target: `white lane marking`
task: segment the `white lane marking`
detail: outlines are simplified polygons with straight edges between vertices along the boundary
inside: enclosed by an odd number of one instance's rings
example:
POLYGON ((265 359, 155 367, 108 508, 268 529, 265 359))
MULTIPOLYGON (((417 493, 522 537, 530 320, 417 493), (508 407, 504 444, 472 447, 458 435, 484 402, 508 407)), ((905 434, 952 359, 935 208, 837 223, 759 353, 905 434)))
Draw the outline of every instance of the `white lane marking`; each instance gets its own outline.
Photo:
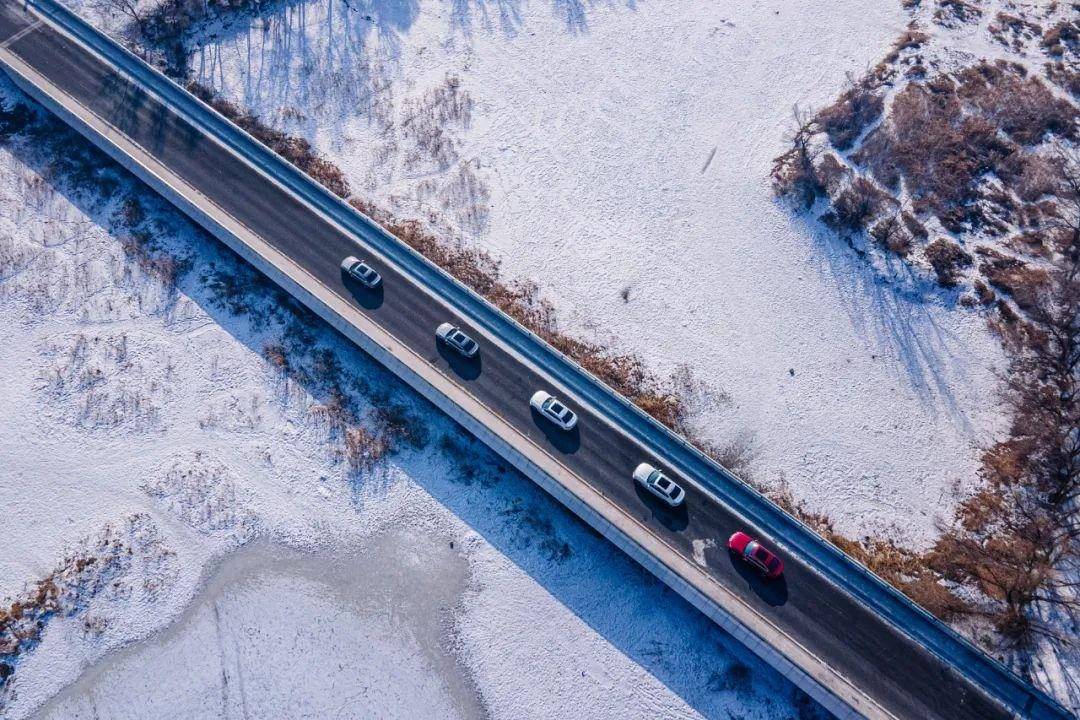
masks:
POLYGON ((17 32, 6 40, 0 43, 0 47, 6 48, 10 45, 36 29, 44 22, 41 18, 30 25, 17 32))

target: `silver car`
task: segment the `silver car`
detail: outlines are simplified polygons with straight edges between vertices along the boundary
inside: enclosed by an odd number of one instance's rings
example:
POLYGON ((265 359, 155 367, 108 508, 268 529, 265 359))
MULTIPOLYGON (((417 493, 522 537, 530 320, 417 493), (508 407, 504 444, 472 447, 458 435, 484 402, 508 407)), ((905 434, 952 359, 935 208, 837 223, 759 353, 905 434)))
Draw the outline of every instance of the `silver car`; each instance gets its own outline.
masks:
POLYGON ((437 338, 455 350, 464 357, 471 358, 475 356, 479 349, 479 344, 466 334, 460 329, 450 323, 443 323, 437 328, 436 332, 437 338))
POLYGON ((530 405, 539 413, 563 430, 568 431, 574 428, 578 419, 575 413, 550 394, 544 391, 538 391, 530 398, 530 405))
POLYGON ((354 256, 348 256, 341 262, 341 268, 352 278, 369 289, 373 289, 379 286, 382 280, 381 275, 371 267, 354 256))
POLYGON ((649 492, 673 508, 679 506, 685 498, 685 490, 649 463, 640 463, 633 472, 633 479, 640 484, 649 492))

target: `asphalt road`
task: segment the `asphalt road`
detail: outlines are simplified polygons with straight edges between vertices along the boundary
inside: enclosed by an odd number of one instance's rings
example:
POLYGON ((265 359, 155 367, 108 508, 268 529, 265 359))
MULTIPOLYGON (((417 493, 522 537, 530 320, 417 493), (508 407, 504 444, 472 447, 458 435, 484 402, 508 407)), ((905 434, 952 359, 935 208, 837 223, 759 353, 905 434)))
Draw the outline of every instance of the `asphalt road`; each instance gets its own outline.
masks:
MULTIPOLYGON (((15 39, 8 48, 91 111, 127 135, 232 216, 289 257, 447 375, 601 493, 687 558, 693 558, 693 540, 713 541, 704 557, 710 574, 899 717, 986 720, 1009 717, 956 672, 782 549, 782 537, 776 544, 787 566, 783 580, 766 584, 726 552, 725 539, 738 528, 769 541, 768 528, 747 527, 725 507, 679 477, 688 494, 683 509, 671 512, 640 490, 630 477, 634 467, 644 460, 664 468, 664 459, 654 457, 586 409, 567 403, 581 415, 577 431, 567 434, 551 429, 529 409, 529 396, 538 388, 561 394, 532 370, 490 342, 470 324, 364 250, 356 239, 344 235, 283 191, 47 25, 41 25, 15 39), (440 349, 434 338, 435 327, 447 320, 461 326, 482 344, 478 360, 469 364, 440 349), (338 263, 349 254, 367 259, 384 277, 383 289, 373 293, 344 280, 338 263)), ((18 4, 0 4, 0 38, 11 38, 29 24, 18 4)))

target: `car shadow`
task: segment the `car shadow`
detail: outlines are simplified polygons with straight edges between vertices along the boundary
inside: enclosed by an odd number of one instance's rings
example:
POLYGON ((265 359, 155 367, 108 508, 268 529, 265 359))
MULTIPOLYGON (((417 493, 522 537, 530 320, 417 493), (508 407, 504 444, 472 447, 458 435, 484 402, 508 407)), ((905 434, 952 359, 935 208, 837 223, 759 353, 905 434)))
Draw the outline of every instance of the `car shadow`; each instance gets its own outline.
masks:
POLYGON ((375 288, 369 288, 354 280, 346 271, 342 270, 341 272, 343 284, 353 298, 361 307, 371 310, 377 309, 382 306, 384 299, 384 287, 382 282, 375 288))
POLYGON ((470 358, 466 358, 436 338, 435 343, 437 352, 457 376, 464 380, 469 381, 477 379, 482 371, 482 351, 470 358))
POLYGON ((763 600, 770 606, 779 607, 787 603, 789 595, 785 574, 773 579, 766 579, 735 552, 729 549, 727 553, 736 573, 745 580, 748 586, 763 600))
POLYGON ((637 496, 642 503, 647 507, 656 521, 670 531, 679 532, 685 529, 689 523, 689 516, 687 504, 685 501, 677 507, 673 508, 654 496, 639 483, 631 479, 637 496))
POLYGON ((564 454, 573 454, 581 447, 580 423, 568 432, 559 428, 534 408, 530 407, 533 422, 540 428, 549 442, 560 452, 564 454))

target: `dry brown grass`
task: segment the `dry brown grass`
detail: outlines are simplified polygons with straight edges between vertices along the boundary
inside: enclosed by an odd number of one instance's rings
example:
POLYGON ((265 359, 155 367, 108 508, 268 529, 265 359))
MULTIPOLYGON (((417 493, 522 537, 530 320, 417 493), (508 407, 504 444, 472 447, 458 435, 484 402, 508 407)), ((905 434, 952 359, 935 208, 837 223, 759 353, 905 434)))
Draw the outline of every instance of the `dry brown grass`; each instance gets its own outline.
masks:
POLYGON ((153 239, 146 231, 135 231, 121 237, 121 247, 126 257, 135 262, 138 267, 151 277, 155 278, 168 290, 175 289, 177 280, 183 268, 181 262, 175 257, 169 254, 155 251, 153 239))
POLYGON ((1075 53, 1080 52, 1080 20, 1063 20, 1047 29, 1042 39, 1041 43, 1050 55, 1060 57, 1068 51, 1075 53))
MULTIPOLYGON (((951 232, 982 228, 994 233, 1003 232, 1011 221, 1036 219, 1037 213, 1013 199, 1012 191, 1029 206, 1046 193, 1048 180, 1056 173, 1051 157, 1029 150, 1052 138, 1075 140, 1078 136, 1078 108, 1054 95, 1040 79, 1032 77, 1019 65, 1000 63, 980 63, 959 72, 909 84, 895 96, 886 119, 868 135, 850 160, 865 169, 884 187, 899 190, 901 179, 912 198, 915 214, 934 214, 951 232), (1005 190, 985 181, 994 176, 1006 184, 1005 190)), ((833 202, 844 204, 839 215, 876 222, 876 215, 862 213, 850 214, 851 195, 833 190, 828 193, 833 202)))
POLYGON ((944 238, 938 238, 924 248, 924 254, 942 287, 952 287, 956 285, 961 268, 971 265, 973 257, 957 244, 944 238))
POLYGON ((345 458, 350 468, 354 471, 370 471, 380 460, 384 459, 391 450, 390 444, 385 437, 362 426, 349 428, 345 433, 344 438, 345 458))
POLYGON ((894 214, 898 204, 893 196, 879 188, 873 181, 865 177, 856 177, 835 195, 831 196, 832 205, 830 211, 822 218, 833 228, 842 232, 852 232, 865 229, 885 213, 894 214))
POLYGON ((933 17, 934 22, 947 27, 956 27, 963 24, 977 22, 983 14, 981 9, 975 4, 961 0, 938 0, 933 17))
POLYGON ((1046 270, 1033 267, 1020 259, 1008 256, 987 247, 978 247, 975 252, 982 258, 979 267, 980 271, 990 284, 1010 295, 1019 308, 1027 312, 1037 309, 1042 303, 1049 288, 1049 276, 1046 270))
POLYGON ((1080 98, 1080 71, 1060 61, 1047 63, 1044 67, 1044 72, 1047 79, 1066 90, 1075 98, 1080 98))
POLYGON ((849 79, 849 88, 831 105, 821 110, 817 116, 817 120, 835 148, 842 151, 848 150, 868 126, 879 118, 884 106, 884 99, 875 84, 867 82, 857 83, 849 79))

